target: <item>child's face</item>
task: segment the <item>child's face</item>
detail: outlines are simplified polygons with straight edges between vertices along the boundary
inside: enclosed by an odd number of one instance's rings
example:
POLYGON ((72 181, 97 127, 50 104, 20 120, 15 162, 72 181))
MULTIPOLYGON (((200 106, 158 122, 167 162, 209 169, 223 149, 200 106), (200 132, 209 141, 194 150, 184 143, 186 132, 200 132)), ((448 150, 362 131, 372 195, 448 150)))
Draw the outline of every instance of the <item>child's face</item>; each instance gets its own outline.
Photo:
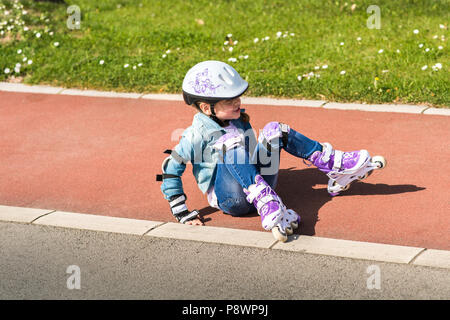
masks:
MULTIPOLYGON (((231 120, 240 118, 240 112, 241 100, 238 96, 237 98, 226 100, 222 100, 215 104, 214 108, 217 118, 221 120, 231 120)), ((209 105, 205 105, 205 108, 202 108, 203 112, 209 116, 211 112, 209 105)))

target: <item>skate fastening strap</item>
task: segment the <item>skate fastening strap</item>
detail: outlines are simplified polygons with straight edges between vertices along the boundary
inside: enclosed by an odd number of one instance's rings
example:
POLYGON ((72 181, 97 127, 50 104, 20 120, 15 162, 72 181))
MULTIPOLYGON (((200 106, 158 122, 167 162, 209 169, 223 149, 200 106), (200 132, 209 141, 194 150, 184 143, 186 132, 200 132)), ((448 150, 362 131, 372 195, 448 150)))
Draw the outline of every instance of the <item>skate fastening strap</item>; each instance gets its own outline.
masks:
POLYGON ((325 143, 321 146, 323 146, 322 156, 321 158, 323 162, 328 162, 330 159, 332 152, 332 147, 330 143, 325 143))
POLYGON ((250 194, 246 198, 249 203, 253 203, 254 199, 266 188, 266 186, 262 184, 261 184, 254 186, 255 185, 250 186, 249 189, 250 194))
POLYGON ((342 164, 342 162, 343 152, 341 151, 336 150, 334 156, 334 160, 333 169, 336 170, 341 168, 342 164))
POLYGON ((278 197, 277 197, 272 194, 269 194, 265 196, 258 200, 257 205, 257 207, 258 211, 266 204, 271 201, 278 201, 278 197))

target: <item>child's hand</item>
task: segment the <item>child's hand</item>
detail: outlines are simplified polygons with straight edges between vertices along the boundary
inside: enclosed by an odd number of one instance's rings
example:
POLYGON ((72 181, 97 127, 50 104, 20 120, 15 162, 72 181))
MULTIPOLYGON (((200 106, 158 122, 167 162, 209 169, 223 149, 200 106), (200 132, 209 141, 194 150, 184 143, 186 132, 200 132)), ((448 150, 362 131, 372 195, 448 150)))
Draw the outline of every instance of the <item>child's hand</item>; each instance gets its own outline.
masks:
POLYGON ((185 224, 190 225, 194 225, 203 226, 204 224, 204 223, 198 215, 195 219, 185 222, 185 224))

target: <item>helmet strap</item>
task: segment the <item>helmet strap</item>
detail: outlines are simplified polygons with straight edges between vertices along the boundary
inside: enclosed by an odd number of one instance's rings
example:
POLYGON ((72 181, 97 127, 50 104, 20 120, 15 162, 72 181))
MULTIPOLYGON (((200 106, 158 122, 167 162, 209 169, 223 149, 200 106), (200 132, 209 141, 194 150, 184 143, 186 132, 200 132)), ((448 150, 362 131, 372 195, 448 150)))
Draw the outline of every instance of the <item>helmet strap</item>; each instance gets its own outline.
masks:
POLYGON ((215 105, 215 103, 210 103, 211 116, 209 117, 221 126, 223 127, 228 125, 229 121, 228 120, 224 121, 223 121, 218 118, 217 118, 214 107, 215 105))

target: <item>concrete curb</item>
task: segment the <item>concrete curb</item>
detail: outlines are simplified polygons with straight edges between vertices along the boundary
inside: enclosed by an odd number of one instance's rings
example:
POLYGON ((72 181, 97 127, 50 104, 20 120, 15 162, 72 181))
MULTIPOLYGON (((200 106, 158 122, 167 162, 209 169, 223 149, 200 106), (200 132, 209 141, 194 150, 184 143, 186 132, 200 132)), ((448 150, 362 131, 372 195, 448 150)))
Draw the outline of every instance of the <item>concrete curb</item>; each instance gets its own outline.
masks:
POLYGON ((163 224, 163 222, 159 222, 124 218, 84 214, 68 212, 55 211, 50 214, 40 217, 33 222, 33 224, 73 228, 78 229, 98 231, 127 234, 142 235, 151 230, 163 224))
POLYGON ((326 109, 352 110, 366 111, 377 112, 385 112, 408 113, 412 113, 419 114, 425 111, 429 107, 425 106, 407 105, 383 104, 377 104, 371 105, 363 104, 345 103, 347 104, 339 103, 328 103, 323 107, 326 109))
POLYGON ((50 210, 7 206, 0 206, 0 221, 7 222, 15 222, 77 229, 165 238, 206 242, 249 247, 324 255, 347 258, 414 265, 450 269, 450 251, 384 244, 355 241, 296 235, 290 236, 288 242, 284 243, 274 240, 271 233, 267 232, 207 226, 202 227, 185 225, 177 223, 142 220, 50 210))
MULTIPOLYGON (((285 99, 279 99, 255 97, 242 97, 242 103, 250 105, 294 106, 299 107, 307 107, 344 110, 355 110, 373 112, 386 112, 405 113, 435 115, 450 116, 450 109, 431 108, 424 105, 379 104, 334 103, 323 100, 307 100, 285 99)), ((17 83, 0 82, 0 91, 32 93, 53 94, 71 95, 97 97, 141 99, 177 101, 183 101, 182 94, 153 94, 131 93, 126 93, 107 91, 84 90, 36 85, 28 85, 17 83)))

